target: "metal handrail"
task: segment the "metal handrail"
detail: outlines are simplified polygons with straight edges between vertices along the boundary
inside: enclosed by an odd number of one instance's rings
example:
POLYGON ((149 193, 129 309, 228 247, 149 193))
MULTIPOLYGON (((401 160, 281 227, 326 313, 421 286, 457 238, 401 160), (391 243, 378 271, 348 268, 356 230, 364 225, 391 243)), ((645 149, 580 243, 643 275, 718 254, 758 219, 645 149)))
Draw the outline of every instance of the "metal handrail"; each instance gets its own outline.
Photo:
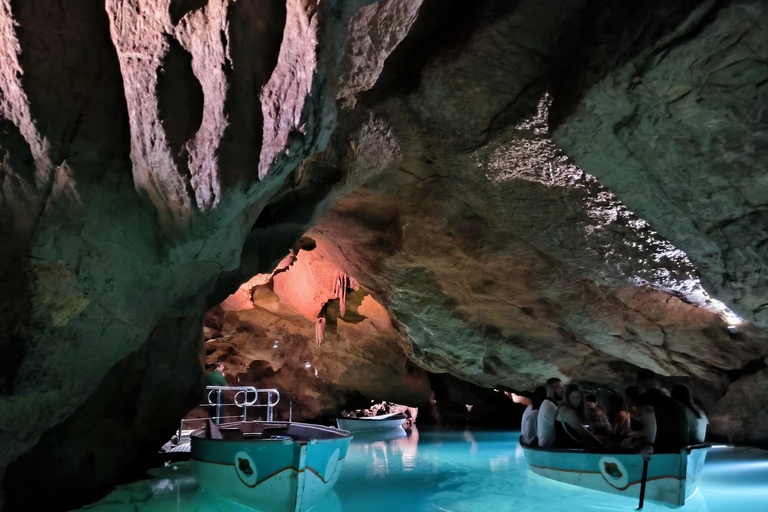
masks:
MULTIPOLYGON (((273 421, 273 408, 280 402, 280 394, 278 390, 273 388, 265 389, 258 389, 251 386, 207 386, 207 403, 200 404, 201 407, 215 407, 215 414, 212 419, 217 423, 221 423, 221 420, 235 420, 247 421, 247 407, 267 407, 266 421, 273 421), (222 408, 228 405, 234 405, 243 409, 242 417, 238 416, 225 416, 221 414, 222 408), (233 399, 233 403, 221 403, 221 391, 235 391, 233 399), (260 393, 266 393, 266 403, 257 403, 260 393), (249 398, 251 393, 253 393, 253 398, 249 398)), ((182 419, 179 426, 178 437, 181 440, 183 428, 185 422, 192 423, 200 419, 182 419)))
POLYGON ((207 386, 208 393, 207 397, 208 401, 207 405, 217 407, 217 413, 215 417, 217 424, 223 416, 219 415, 219 407, 226 404, 221 404, 221 391, 234 391, 236 392, 233 398, 234 405, 243 409, 243 414, 242 421, 247 421, 247 406, 263 407, 267 407, 267 421, 273 421, 273 407, 280 401, 280 394, 278 390, 273 388, 261 389, 254 388, 253 386, 207 386), (259 393, 267 393, 267 402, 263 404, 256 404, 259 397, 259 393), (253 393, 253 398, 249 400, 249 393, 253 393), (214 392, 216 401, 212 401, 214 392))

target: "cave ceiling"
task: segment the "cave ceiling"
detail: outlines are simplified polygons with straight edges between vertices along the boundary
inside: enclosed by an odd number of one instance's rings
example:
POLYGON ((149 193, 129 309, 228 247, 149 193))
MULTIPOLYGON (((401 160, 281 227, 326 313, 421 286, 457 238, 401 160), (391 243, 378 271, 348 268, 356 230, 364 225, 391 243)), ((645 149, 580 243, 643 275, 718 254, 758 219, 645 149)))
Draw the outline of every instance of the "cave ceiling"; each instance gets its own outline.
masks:
POLYGON ((446 375, 485 389, 527 390, 551 376, 620 389, 640 366, 691 386, 710 412, 713 433, 739 441, 766 444, 768 325, 768 172, 768 9, 761 1, 604 2, 598 1, 310 0, 140 0, 81 3, 32 0, 0 3, 0 208, 3 218, 0 367, 0 478, 8 509, 21 508, 16 484, 38 474, 37 458, 57 448, 47 489, 61 498, 61 507, 80 505, 137 470, 197 401, 204 360, 224 360, 231 381, 280 388, 300 419, 332 414, 353 397, 421 405, 430 398, 430 375, 446 375))

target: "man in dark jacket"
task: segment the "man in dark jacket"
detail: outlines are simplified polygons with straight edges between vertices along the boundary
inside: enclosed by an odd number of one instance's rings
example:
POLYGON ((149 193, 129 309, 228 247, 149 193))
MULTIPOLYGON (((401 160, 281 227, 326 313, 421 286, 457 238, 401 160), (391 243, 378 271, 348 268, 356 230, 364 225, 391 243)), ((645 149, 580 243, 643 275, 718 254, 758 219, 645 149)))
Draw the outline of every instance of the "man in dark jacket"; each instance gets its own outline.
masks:
POLYGON ((228 386, 223 374, 224 370, 224 364, 221 362, 217 362, 211 372, 207 373, 206 378, 207 386, 228 386))
POLYGON ((665 452, 676 451, 690 443, 689 428, 684 406, 670 397, 662 393, 660 383, 655 373, 650 370, 640 370, 637 375, 637 386, 640 392, 641 410, 644 426, 641 452, 647 461, 654 452, 665 452))
MULTIPOLYGON (((224 366, 222 362, 216 362, 212 371, 208 372, 206 375, 206 386, 222 386, 226 387, 228 385, 223 374, 224 370, 224 366)), ((215 397, 216 401, 214 412, 214 419, 217 424, 220 423, 223 412, 223 407, 221 403, 222 390, 215 391, 207 390, 207 397, 210 397, 212 392, 215 397)), ((210 398, 206 398, 207 401, 210 398)))

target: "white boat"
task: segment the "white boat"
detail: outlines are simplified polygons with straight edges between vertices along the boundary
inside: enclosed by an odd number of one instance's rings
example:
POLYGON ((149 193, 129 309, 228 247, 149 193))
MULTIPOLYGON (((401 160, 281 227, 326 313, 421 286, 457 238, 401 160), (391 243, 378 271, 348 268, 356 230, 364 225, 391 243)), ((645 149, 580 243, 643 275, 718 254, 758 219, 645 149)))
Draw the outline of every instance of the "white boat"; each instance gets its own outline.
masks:
POLYGON ((333 486, 339 478, 352 436, 350 432, 325 426, 286 422, 236 422, 216 426, 213 421, 208 421, 207 427, 192 432, 190 465, 192 474, 200 486, 209 492, 264 512, 304 512, 317 503, 333 486))
MULTIPOLYGON (((527 446, 520 441, 530 470, 539 475, 569 484, 637 499, 640 495, 643 470, 643 460, 639 452, 619 449, 562 449, 527 446)), ((693 495, 698 487, 699 476, 703 467, 706 455, 706 450, 711 445, 693 445, 682 448, 678 453, 655 453, 648 462, 645 493, 645 499, 673 507, 683 506, 688 498, 693 495)))
POLYGON ((404 413, 394 413, 390 414, 368 417, 354 418, 338 418, 337 421, 338 428, 352 432, 365 432, 379 430, 396 429, 402 426, 407 417, 404 413))

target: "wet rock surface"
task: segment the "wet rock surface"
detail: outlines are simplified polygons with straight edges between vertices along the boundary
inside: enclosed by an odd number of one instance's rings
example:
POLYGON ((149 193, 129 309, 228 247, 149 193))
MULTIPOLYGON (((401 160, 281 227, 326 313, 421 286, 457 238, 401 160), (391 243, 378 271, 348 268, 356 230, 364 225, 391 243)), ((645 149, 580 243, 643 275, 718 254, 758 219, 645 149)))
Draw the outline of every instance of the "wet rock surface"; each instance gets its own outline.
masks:
POLYGON ((708 409, 713 434, 737 442, 768 443, 762 410, 768 352, 765 242, 766 10, 762 2, 650 2, 398 0, 372 1, 143 0, 90 2, 0 1, 0 212, 2 216, 0 255, 0 475, 4 502, 10 511, 27 507, 71 508, 97 498, 115 481, 132 478, 196 402, 202 385, 202 360, 224 360, 231 382, 279 387, 298 418, 322 418, 381 399, 424 408, 419 417, 489 418, 498 389, 524 391, 552 376, 622 388, 639 367, 652 368, 672 383, 685 381, 708 409), (33 503, 18 483, 41 481, 33 503), (747 321, 730 331, 737 314, 747 321))

